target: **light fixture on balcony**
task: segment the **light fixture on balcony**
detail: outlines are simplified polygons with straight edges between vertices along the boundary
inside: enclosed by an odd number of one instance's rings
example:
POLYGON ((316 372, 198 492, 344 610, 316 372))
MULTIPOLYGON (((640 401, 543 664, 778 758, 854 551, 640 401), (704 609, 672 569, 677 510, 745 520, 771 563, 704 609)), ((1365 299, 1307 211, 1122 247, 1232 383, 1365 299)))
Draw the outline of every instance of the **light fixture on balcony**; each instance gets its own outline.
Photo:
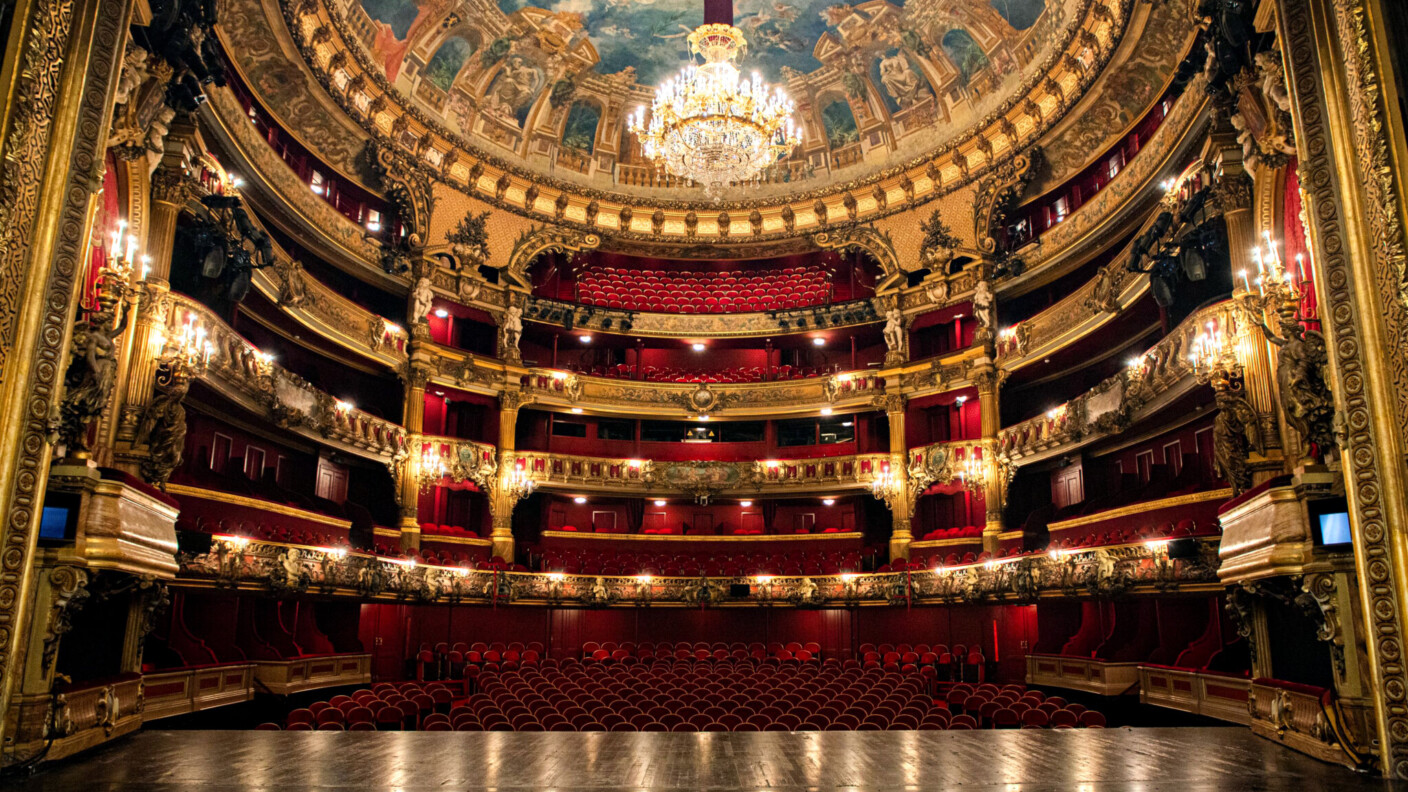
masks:
POLYGON ((425 446, 421 449, 418 479, 420 491, 428 492, 434 489, 450 472, 450 466, 441 449, 425 446))
POLYGON ((703 65, 690 65, 656 89, 648 120, 644 106, 627 118, 628 129, 639 137, 646 155, 668 174, 703 185, 706 195, 718 200, 726 184, 751 181, 769 166, 788 155, 801 139, 801 130, 793 122, 794 103, 781 88, 769 88, 755 72, 751 80, 742 78, 736 65, 748 46, 742 30, 734 26, 731 0, 714 0, 705 2, 705 23, 687 37, 690 53, 702 57, 703 65))
POLYGON ((536 482, 532 480, 529 474, 523 467, 515 466, 506 475, 503 486, 508 497, 514 501, 520 500, 532 494, 536 488, 536 482))
POLYGON ((884 463, 875 475, 870 484, 872 495, 885 503, 887 507, 893 508, 894 499, 898 494, 900 481, 888 463, 884 463))
POLYGON ((829 507, 835 504, 835 498, 824 498, 822 501, 823 505, 829 507))
POLYGON ((985 490, 987 472, 984 462, 978 455, 978 448, 969 448, 959 466, 957 475, 966 489, 976 493, 981 493, 985 490))
POLYGON ((691 345, 692 350, 696 352, 701 352, 706 349, 706 345, 700 342, 696 342, 691 345))

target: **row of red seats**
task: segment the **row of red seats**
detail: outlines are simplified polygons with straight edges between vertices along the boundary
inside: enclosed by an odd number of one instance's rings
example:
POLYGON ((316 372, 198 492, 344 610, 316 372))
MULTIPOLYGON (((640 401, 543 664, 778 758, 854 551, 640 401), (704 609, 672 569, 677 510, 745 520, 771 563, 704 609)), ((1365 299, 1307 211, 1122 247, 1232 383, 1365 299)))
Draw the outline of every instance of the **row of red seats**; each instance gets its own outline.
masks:
MULTIPOLYGON (((785 365, 768 368, 760 367, 741 367, 725 369, 695 369, 680 367, 662 367, 647 366, 642 372, 642 379, 649 381, 668 382, 747 383, 767 381, 771 372, 771 379, 775 381, 804 379, 826 376, 827 372, 822 368, 785 365)), ((572 370, 591 376, 619 379, 636 379, 635 366, 628 364, 605 365, 572 370)))
MULTIPOLYGON (((685 528, 681 526, 667 526, 643 528, 640 533, 652 535, 723 536, 737 535, 765 535, 763 528, 744 528, 724 524, 716 528, 685 528)), ((566 523, 551 530, 573 533, 630 534, 630 530, 624 525, 616 527, 580 527, 566 523)), ((785 530, 775 530, 772 535, 799 535, 843 533, 845 529, 835 526, 814 529, 800 528, 785 530)))
POLYGON ((1213 522, 1200 525, 1192 519, 1183 519, 1176 524, 1172 523, 1149 525, 1137 529, 1132 528, 1090 534, 1076 539, 1058 539, 1050 543, 1049 549, 1066 549, 1130 544, 1167 539, 1217 535, 1220 531, 1220 526, 1213 522))
POLYGON ((983 526, 958 526, 960 527, 941 528, 929 531, 922 536, 923 541, 964 538, 980 538, 984 530, 983 526))
POLYGON ((420 525, 422 537, 433 536, 472 537, 480 537, 479 533, 466 527, 426 522, 420 525))
POLYGON ((831 291, 827 271, 819 267, 790 267, 755 275, 732 272, 627 271, 592 267, 576 276, 579 302, 617 308, 678 313, 714 313, 777 310, 823 304, 829 300, 831 291))
POLYGON ((541 566, 544 571, 560 571, 572 574, 626 575, 651 574, 674 577, 704 575, 712 577, 776 574, 785 575, 810 575, 839 574, 844 571, 859 571, 862 560, 859 551, 815 551, 746 555, 734 555, 730 552, 669 553, 590 551, 575 552, 555 549, 544 554, 541 566))
MULTIPOLYGON (((846 668, 831 662, 774 666, 687 666, 603 665, 537 669, 480 676, 481 691, 452 709, 450 719, 455 730, 545 731, 788 731, 975 728, 1008 725, 1003 719, 980 720, 983 711, 953 713, 945 700, 931 697, 920 674, 846 668)), ((981 687, 986 701, 1025 705, 1044 713, 1020 684, 1001 688, 994 685, 981 687)), ((964 690, 964 701, 979 690, 964 690)), ((1039 727, 1037 717, 1026 726, 1039 727)))
POLYGON ((1038 690, 1021 691, 985 684, 975 687, 965 684, 953 685, 944 698, 950 713, 962 713, 977 720, 981 725, 992 728, 1073 728, 1079 726, 1094 728, 1104 728, 1107 722, 1103 714, 1076 703, 1067 703, 1065 699, 1057 696, 1048 697, 1038 690))
POLYGON ((314 702, 307 707, 292 710, 286 717, 284 726, 271 722, 261 724, 257 730, 332 731, 414 730, 424 728, 437 714, 448 721, 447 714, 455 697, 451 689, 442 684, 409 682, 399 685, 383 683, 345 695, 337 695, 326 701, 314 702))
POLYGON ((322 530, 246 520, 227 519, 214 522, 206 520, 188 520, 178 520, 177 529, 214 534, 245 537, 252 540, 319 547, 346 547, 348 543, 347 533, 331 529, 322 530))

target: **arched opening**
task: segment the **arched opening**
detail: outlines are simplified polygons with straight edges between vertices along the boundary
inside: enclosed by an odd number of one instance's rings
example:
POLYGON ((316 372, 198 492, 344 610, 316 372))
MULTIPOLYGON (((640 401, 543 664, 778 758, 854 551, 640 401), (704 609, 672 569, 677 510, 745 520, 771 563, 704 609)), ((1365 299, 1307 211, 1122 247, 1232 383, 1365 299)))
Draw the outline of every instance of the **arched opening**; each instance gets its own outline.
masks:
POLYGON ((439 89, 448 92, 470 57, 476 50, 475 44, 464 36, 454 35, 444 41, 431 57, 422 73, 423 78, 439 89))

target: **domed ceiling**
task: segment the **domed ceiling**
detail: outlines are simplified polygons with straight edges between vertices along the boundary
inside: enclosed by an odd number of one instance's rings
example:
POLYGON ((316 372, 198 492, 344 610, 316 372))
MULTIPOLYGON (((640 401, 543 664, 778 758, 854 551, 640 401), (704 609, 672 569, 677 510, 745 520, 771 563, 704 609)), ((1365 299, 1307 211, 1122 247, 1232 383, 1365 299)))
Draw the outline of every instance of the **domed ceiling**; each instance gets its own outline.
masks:
MULTIPOLYGON (((511 155, 556 178, 615 191, 689 194, 657 173, 622 123, 625 115, 648 103, 654 86, 687 63, 686 34, 703 21, 703 0, 440 0, 324 0, 392 90, 473 148, 503 159, 511 155)), ((737 0, 733 18, 750 43, 741 67, 785 86, 797 103, 804 144, 767 174, 760 194, 780 194, 858 179, 945 146, 1020 99, 1066 55, 1088 70, 1119 31, 1121 21, 1108 15, 1100 36, 1083 46, 1076 35, 1093 3, 1088 0, 879 0, 853 4, 814 0, 737 0)))

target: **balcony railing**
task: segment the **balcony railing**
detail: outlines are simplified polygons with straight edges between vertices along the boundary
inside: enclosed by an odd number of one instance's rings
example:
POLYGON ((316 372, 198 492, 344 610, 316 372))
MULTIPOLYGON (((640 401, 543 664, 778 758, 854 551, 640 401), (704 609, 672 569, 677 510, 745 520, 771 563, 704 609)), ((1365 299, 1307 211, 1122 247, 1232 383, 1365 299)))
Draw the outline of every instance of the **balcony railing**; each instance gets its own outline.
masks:
POLYGON ((936 570, 920 567, 891 572, 801 576, 665 577, 645 574, 609 576, 446 567, 335 549, 304 548, 265 542, 217 539, 205 552, 182 554, 179 580, 186 583, 288 593, 313 591, 327 595, 399 601, 553 605, 626 606, 681 604, 692 606, 767 606, 778 604, 845 607, 864 603, 894 605, 975 602, 1029 602, 1044 592, 1057 596, 1100 597, 1115 591, 1126 593, 1165 593, 1181 589, 1217 591, 1215 546, 1205 544, 1200 558, 1174 560, 1144 545, 1052 556, 1042 553, 1005 559, 977 561, 936 570), (748 594, 736 594, 731 584, 749 584, 748 594))
POLYGON ((513 464, 538 486, 549 489, 569 489, 573 491, 668 493, 693 496, 699 500, 731 494, 827 492, 866 489, 880 472, 888 467, 889 454, 869 454, 794 460, 764 460, 744 462, 686 461, 681 462, 583 456, 521 451, 514 454, 513 464))

